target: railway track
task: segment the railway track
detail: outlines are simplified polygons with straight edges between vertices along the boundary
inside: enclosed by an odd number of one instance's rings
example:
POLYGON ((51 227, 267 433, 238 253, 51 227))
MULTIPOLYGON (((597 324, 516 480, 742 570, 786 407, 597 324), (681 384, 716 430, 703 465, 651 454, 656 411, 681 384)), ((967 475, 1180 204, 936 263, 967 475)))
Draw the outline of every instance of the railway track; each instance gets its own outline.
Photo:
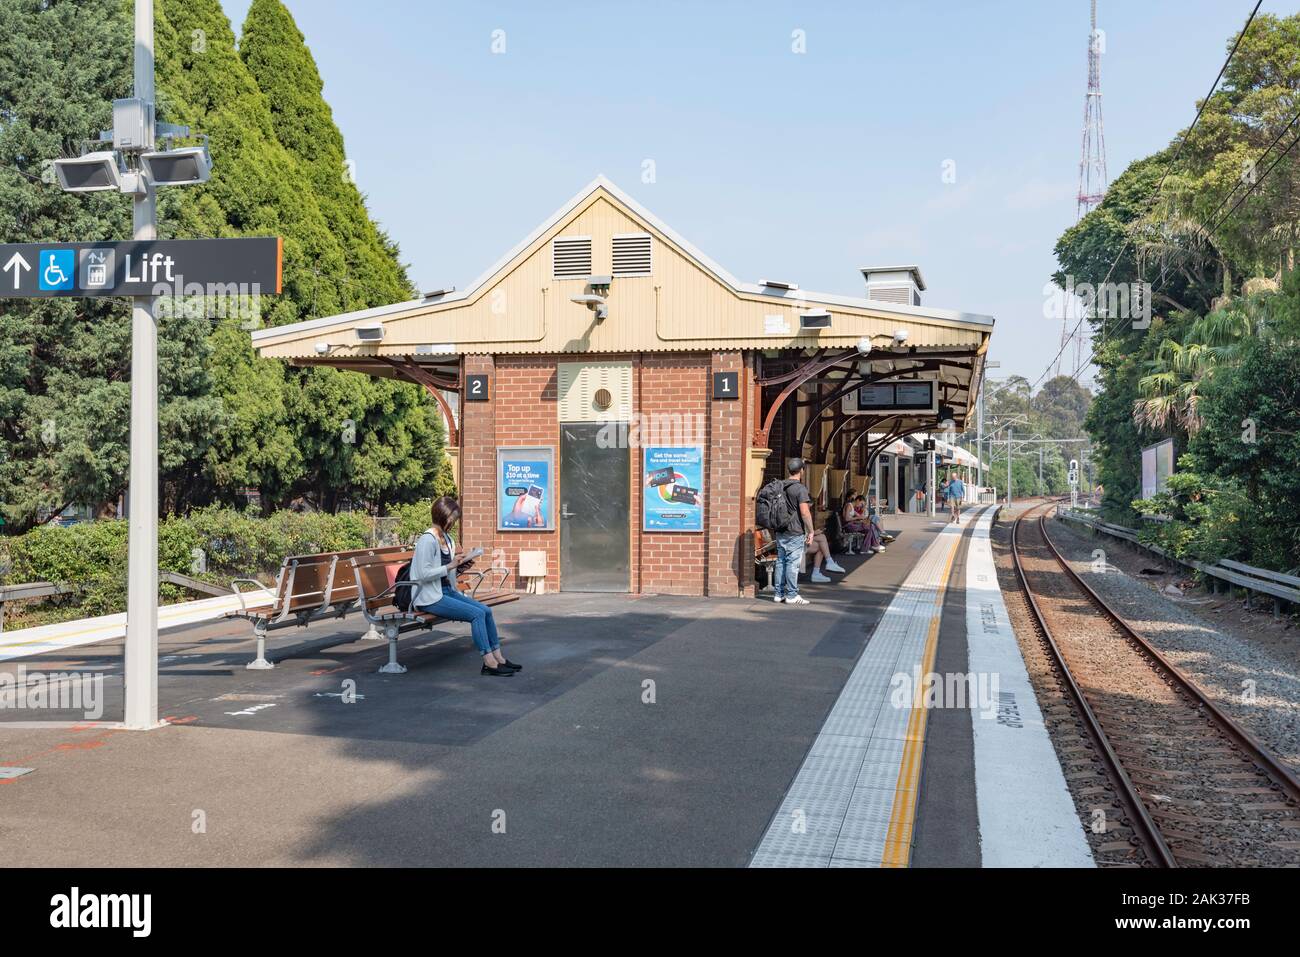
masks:
POLYGON ((1013 521, 1010 545, 1015 571, 1040 640, 1110 786, 1117 814, 1104 825, 1127 839, 1133 850, 1107 863, 1153 866, 1300 866, 1300 782, 1273 753, 1216 707, 1194 682, 1172 665, 1076 573, 1050 540, 1046 518, 1051 502, 1028 509, 1013 521))

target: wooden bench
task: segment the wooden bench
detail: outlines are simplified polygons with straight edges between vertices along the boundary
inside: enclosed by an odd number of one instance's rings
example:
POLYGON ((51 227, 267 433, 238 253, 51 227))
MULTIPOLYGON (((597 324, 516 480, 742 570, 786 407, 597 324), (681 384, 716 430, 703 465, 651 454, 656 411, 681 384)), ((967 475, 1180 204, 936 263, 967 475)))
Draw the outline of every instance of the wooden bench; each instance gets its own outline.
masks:
MULTIPOLYGON (((394 603, 399 590, 419 587, 415 581, 394 582, 396 568, 410 559, 409 555, 398 561, 387 555, 354 556, 349 559, 363 614, 373 630, 381 629, 389 644, 388 662, 379 668, 380 673, 401 674, 408 670, 397 661, 398 639, 402 634, 417 630, 427 630, 443 618, 416 610, 402 611, 394 603)), ((461 572, 457 582, 460 591, 489 606, 493 606, 517 600, 519 593, 505 587, 511 571, 501 568, 489 568, 479 571, 461 572), (501 576, 487 593, 479 593, 482 583, 493 575, 501 576)))
MULTIPOLYGON (((240 602, 240 610, 228 613, 226 618, 239 618, 252 622, 257 643, 256 656, 246 667, 253 670, 265 670, 275 667, 266 657, 266 640, 269 632, 290 627, 303 627, 323 619, 341 619, 360 608, 361 600, 353 559, 380 560, 388 564, 400 565, 410 560, 414 550, 409 546, 387 546, 372 548, 286 557, 278 573, 271 606, 250 609, 244 602, 240 585, 250 585, 260 589, 265 586, 255 580, 244 578, 234 579, 230 586, 240 602)), ((503 590, 510 573, 504 569, 486 569, 480 572, 469 572, 462 576, 468 578, 466 592, 474 598, 485 580, 499 571, 501 576, 494 589, 503 590)), ((383 637, 372 622, 362 638, 378 640, 383 637)))

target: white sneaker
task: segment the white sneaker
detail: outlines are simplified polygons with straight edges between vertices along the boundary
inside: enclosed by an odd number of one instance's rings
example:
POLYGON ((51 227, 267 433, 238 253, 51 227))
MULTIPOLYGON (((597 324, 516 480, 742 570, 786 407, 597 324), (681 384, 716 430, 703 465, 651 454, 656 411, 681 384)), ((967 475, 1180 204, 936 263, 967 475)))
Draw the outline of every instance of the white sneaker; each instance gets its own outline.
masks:
POLYGON ((880 553, 885 550, 885 546, 881 545, 875 547, 874 552, 880 553))
POLYGON ((797 594, 794 596, 786 599, 785 603, 793 605, 806 605, 811 604, 809 600, 797 594))
POLYGON ((832 559, 828 559, 823 566, 828 571, 839 573, 843 573, 847 570, 832 559))
POLYGON ((810 576, 810 581, 817 583, 825 583, 830 582, 833 580, 815 569, 810 576))
POLYGON ((782 603, 784 599, 779 595, 774 595, 772 600, 776 603, 782 603))

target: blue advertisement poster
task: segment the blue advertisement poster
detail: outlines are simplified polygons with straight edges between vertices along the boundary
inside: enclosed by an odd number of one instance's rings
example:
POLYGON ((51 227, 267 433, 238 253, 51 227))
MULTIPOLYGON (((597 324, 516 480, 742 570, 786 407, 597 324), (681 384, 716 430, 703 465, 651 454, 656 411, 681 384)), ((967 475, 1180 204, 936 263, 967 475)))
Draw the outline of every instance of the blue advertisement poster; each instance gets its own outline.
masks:
POLYGON ((547 447, 531 448, 498 448, 498 530, 530 530, 549 529, 553 527, 553 475, 554 449, 547 447))
POLYGON ((676 532, 703 532, 704 513, 703 488, 703 451, 701 446, 671 446, 667 447, 645 447, 644 453, 643 498, 643 530, 647 532, 671 531, 676 532))

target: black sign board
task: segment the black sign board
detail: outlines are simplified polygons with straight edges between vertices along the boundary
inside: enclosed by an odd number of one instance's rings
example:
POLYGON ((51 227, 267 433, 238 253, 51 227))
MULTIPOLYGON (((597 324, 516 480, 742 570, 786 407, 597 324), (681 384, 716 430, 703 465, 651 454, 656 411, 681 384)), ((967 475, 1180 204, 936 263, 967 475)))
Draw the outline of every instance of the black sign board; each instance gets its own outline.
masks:
POLYGON ((0 298, 228 295, 280 294, 282 253, 280 237, 253 238, 170 240, 85 243, 48 243, 0 244, 0 298))
POLYGON ((850 414, 873 412, 892 412, 909 411, 921 413, 936 411, 935 383, 931 380, 909 380, 897 382, 865 385, 845 396, 842 405, 843 413, 850 414))
POLYGON ((490 393, 489 376, 485 374, 470 374, 465 376, 465 386, 463 395, 466 402, 486 402, 490 400, 490 393))
POLYGON ((713 390, 712 399, 717 400, 734 400, 739 398, 738 385, 738 372, 714 372, 713 377, 713 390))

